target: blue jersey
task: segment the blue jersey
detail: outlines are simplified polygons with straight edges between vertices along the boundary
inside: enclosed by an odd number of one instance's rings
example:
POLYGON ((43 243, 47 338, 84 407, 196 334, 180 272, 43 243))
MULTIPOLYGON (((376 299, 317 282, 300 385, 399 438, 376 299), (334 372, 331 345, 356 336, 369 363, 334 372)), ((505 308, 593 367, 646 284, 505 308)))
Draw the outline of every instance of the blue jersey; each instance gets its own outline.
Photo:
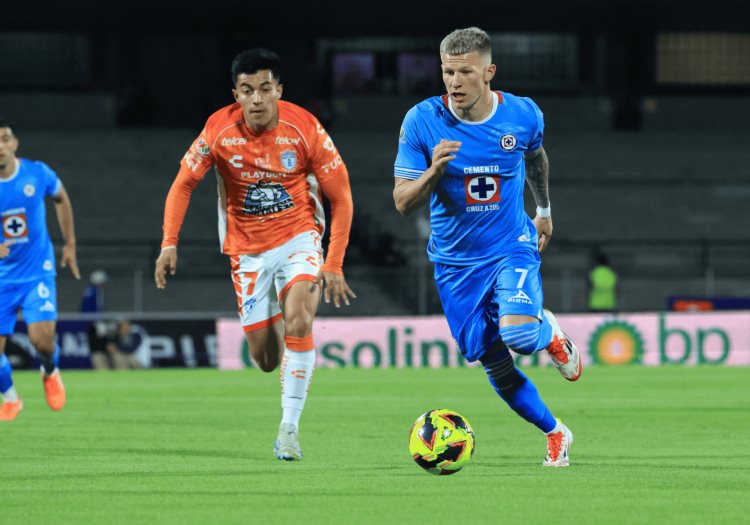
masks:
POLYGON ((50 276, 56 276, 54 250, 47 229, 46 218, 45 197, 59 195, 62 185, 58 177, 47 165, 42 162, 19 159, 17 170, 9 179, 0 179, 0 216, 3 232, 3 242, 9 245, 10 252, 7 257, 0 259, 0 283, 23 283, 50 276))
POLYGON ((491 112, 481 123, 461 120, 452 110, 448 96, 430 98, 415 106, 407 113, 402 126, 394 171, 396 178, 417 179, 430 166, 433 148, 443 139, 462 142, 460 149, 433 191, 430 202, 431 232, 428 248, 430 261, 456 265, 472 265, 504 257, 519 250, 536 250, 537 242, 536 228, 524 209, 523 194, 525 178, 524 152, 535 150, 542 146, 544 123, 542 113, 531 99, 496 91, 491 112))

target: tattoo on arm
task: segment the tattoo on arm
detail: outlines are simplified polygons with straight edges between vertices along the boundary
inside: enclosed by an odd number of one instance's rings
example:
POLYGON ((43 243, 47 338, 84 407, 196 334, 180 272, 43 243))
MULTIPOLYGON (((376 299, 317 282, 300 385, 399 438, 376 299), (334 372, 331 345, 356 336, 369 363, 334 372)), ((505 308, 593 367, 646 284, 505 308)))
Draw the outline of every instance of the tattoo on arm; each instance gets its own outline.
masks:
POLYGON ((525 158, 526 177, 526 181, 531 191, 537 206, 543 208, 550 206, 548 179, 549 181, 549 163, 547 155, 543 148, 539 148, 529 156, 525 158))

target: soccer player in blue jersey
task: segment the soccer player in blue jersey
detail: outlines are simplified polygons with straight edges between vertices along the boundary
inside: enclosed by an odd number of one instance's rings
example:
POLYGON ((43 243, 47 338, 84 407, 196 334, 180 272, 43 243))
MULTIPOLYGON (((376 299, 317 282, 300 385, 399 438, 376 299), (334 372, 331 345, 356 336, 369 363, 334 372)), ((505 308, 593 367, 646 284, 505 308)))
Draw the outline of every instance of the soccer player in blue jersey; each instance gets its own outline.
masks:
POLYGON ((560 327, 552 312, 543 309, 539 253, 544 250, 553 231, 548 186, 549 163, 542 144, 544 123, 542 113, 531 99, 491 90, 490 83, 497 69, 491 62, 491 40, 485 32, 475 27, 453 31, 440 45, 442 75, 448 94, 425 100, 407 112, 399 137, 399 149, 395 164, 394 200, 399 213, 408 214, 429 201, 432 233, 427 247, 440 297, 451 332, 467 361, 481 361, 493 387, 514 411, 548 436, 545 466, 567 466, 573 436, 569 428, 551 414, 531 380, 515 366, 509 350, 525 356, 545 349, 562 375, 572 382, 581 376, 581 360, 577 349, 560 327), (523 209, 524 179, 528 182, 538 208, 533 222, 523 209))
POLYGON ((0 421, 13 421, 24 406, 13 385, 11 366, 4 352, 7 336, 13 333, 17 313, 20 309, 28 326, 28 335, 39 356, 46 400, 52 410, 62 410, 66 400, 65 389, 58 369, 59 349, 55 341, 55 329, 57 310, 54 250, 46 226, 45 197, 51 197, 55 203, 56 213, 65 242, 62 250, 61 265, 68 266, 76 279, 80 279, 77 263, 73 211, 68 195, 57 175, 44 163, 15 157, 19 142, 9 122, 0 119, 0 217, 3 237, 0 246, 0 394, 4 403, 0 407, 0 421))

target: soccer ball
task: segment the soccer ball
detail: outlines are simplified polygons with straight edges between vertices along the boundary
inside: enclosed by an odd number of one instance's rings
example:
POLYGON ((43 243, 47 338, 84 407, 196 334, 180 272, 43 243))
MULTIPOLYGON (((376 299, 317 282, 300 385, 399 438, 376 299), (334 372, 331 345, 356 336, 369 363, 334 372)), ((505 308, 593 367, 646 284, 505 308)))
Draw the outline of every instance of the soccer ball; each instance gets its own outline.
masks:
POLYGON ((456 412, 448 409, 436 409, 421 415, 414 423, 409 433, 409 450, 412 457, 417 464, 428 472, 437 475, 449 475, 457 472, 467 465, 473 455, 475 447, 475 439, 473 430, 466 419, 456 412))

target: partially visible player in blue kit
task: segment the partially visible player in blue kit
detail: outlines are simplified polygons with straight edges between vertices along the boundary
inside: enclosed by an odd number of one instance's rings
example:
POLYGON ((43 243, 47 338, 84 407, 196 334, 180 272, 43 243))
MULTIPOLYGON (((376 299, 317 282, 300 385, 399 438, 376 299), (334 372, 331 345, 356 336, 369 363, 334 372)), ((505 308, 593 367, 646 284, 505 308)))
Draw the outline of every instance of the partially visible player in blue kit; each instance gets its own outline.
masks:
POLYGON ((545 349, 562 375, 571 382, 580 378, 582 365, 579 352, 560 327, 553 314, 543 308, 539 253, 544 250, 553 231, 548 187, 549 163, 542 144, 544 123, 542 113, 531 99, 491 90, 490 83, 497 69, 492 63, 490 37, 478 27, 453 31, 441 43, 442 74, 448 95, 430 98, 412 108, 404 118, 395 165, 394 201, 399 212, 406 215, 429 201, 432 231, 427 253, 435 268, 435 280, 449 327, 467 361, 481 361, 493 387, 515 412, 545 433, 547 440, 546 466, 568 466, 568 452, 574 438, 570 430, 550 413, 531 380, 516 367, 509 350, 526 355, 545 349), (533 222, 525 212, 523 199, 524 179, 528 183, 538 207, 533 222))
POLYGON ((46 400, 52 410, 62 410, 66 399, 65 389, 58 369, 59 349, 55 341, 55 328, 57 316, 56 277, 54 249, 49 236, 46 223, 45 197, 53 198, 59 224, 65 241, 62 251, 61 266, 68 266, 76 279, 80 279, 76 258, 76 244, 72 206, 66 191, 56 174, 44 163, 15 157, 19 142, 9 122, 0 119, 0 219, 2 223, 2 241, 0 245, 0 394, 4 403, 0 406, 0 421, 13 421, 24 406, 13 385, 11 365, 4 353, 7 336, 13 333, 17 314, 20 309, 28 326, 28 334, 41 362, 42 377, 46 400))

